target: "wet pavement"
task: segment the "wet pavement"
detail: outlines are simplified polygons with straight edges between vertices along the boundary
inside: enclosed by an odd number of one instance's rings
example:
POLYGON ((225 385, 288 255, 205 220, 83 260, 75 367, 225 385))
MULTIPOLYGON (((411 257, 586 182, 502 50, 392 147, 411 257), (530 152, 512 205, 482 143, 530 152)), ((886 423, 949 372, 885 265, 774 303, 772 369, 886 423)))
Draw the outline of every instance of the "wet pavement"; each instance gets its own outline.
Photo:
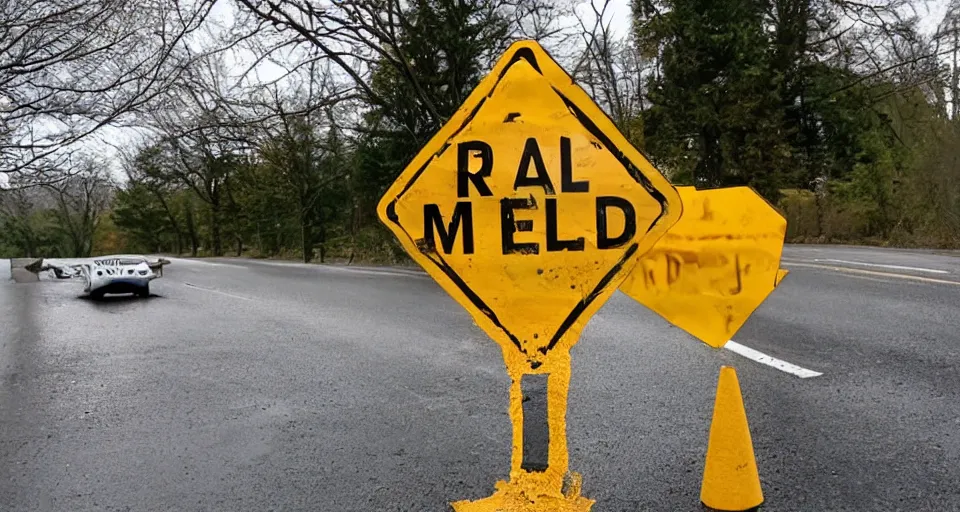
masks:
MULTIPOLYGON (((499 349, 432 280, 415 270, 329 267, 226 259, 196 261, 174 259, 147 299, 118 297, 96 302, 82 296, 80 282, 51 280, 18 284, 0 275, 0 511, 137 511, 441 511, 452 501, 489 496, 496 481, 508 477, 511 438, 507 406, 509 384, 499 349)), ((784 258, 799 264, 736 337, 738 342, 824 375, 805 380, 698 342, 619 293, 591 321, 573 352, 573 371, 567 419, 571 469, 584 475, 584 495, 597 501, 594 511, 699 511, 699 487, 719 366, 735 365, 740 379, 769 511, 850 510, 960 510, 960 325, 958 285, 893 277, 894 268, 867 267, 892 277, 835 270, 813 257, 790 248, 784 258)), ((902 257, 872 249, 854 259, 848 251, 816 258, 926 268, 940 264, 914 252, 902 257)), ((952 280, 955 267, 945 266, 949 274, 931 274, 938 280, 952 280)))

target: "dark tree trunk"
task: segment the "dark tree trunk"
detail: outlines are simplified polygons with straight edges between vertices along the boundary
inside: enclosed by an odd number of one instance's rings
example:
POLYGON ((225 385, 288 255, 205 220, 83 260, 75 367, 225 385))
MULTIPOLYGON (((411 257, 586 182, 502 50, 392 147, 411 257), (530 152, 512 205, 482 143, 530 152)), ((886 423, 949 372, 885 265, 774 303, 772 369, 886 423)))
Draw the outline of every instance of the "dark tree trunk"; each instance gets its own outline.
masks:
POLYGON ((312 238, 310 235, 311 230, 303 216, 301 216, 301 239, 302 259, 304 263, 309 263, 312 259, 312 238))
POLYGON ((178 257, 183 251, 183 237, 182 230, 176 218, 160 190, 152 190, 152 191, 161 204, 174 230, 176 237, 176 249, 178 257))
POLYGON ((222 256, 222 237, 220 221, 220 206, 218 201, 211 202, 211 230, 213 250, 214 256, 222 256))
POLYGON ((321 225, 319 230, 319 234, 320 252, 319 250, 320 263, 325 263, 326 253, 326 234, 325 229, 323 225, 321 225))
POLYGON ((198 254, 198 250, 199 242, 194 219, 192 207, 188 206, 186 210, 186 218, 187 228, 191 244, 191 256, 195 258, 198 254))

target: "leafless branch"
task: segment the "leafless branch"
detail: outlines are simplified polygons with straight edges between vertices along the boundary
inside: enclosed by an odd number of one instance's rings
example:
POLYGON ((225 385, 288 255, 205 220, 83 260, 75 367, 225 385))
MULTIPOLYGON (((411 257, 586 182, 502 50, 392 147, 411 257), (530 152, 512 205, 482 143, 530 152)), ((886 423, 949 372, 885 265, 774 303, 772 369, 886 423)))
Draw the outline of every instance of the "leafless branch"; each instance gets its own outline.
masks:
POLYGON ((59 152, 150 102, 158 93, 177 81, 184 66, 181 50, 200 26, 214 4, 214 0, 174 3, 163 0, 106 0, 95 2, 80 0, 0 0, 0 164, 0 173, 29 172, 39 174, 59 152))

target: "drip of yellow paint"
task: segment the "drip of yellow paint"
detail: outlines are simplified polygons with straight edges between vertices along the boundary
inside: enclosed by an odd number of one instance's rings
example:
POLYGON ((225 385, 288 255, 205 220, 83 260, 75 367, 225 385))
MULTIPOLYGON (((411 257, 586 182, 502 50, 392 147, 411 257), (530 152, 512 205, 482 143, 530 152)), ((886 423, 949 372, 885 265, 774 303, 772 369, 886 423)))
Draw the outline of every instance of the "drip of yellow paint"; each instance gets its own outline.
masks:
POLYGON ((582 479, 580 475, 568 471, 568 453, 566 443, 565 417, 570 375, 570 356, 568 350, 552 351, 536 370, 532 370, 527 360, 515 351, 505 349, 503 353, 508 373, 512 381, 509 410, 514 433, 513 438, 511 474, 510 481, 498 481, 494 495, 475 501, 459 501, 451 504, 456 512, 589 512, 594 501, 581 496, 582 479), (548 418, 550 431, 549 468, 543 472, 528 472, 521 468, 522 454, 523 416, 521 381, 523 373, 549 373, 548 388, 548 418))
POLYGON ((497 490, 492 496, 475 501, 464 501, 454 502, 452 506, 456 512, 589 512, 594 501, 579 495, 579 474, 570 474, 571 479, 575 481, 576 485, 571 485, 566 494, 556 491, 545 490, 538 482, 524 479, 513 480, 509 482, 501 481, 496 484, 497 490))

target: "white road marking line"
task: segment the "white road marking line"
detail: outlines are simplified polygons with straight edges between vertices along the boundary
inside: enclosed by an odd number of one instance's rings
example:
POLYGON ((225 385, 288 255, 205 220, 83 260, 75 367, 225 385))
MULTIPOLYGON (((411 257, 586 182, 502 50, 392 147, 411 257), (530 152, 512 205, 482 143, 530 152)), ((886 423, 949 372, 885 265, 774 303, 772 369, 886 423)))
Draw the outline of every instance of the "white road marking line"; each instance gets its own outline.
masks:
POLYGON ((945 270, 926 268, 884 264, 879 264, 846 260, 836 259, 817 259, 812 260, 818 262, 828 262, 848 264, 882 268, 886 268, 900 270, 905 270, 923 272, 942 274, 948 274, 951 272, 945 270))
POLYGON ((340 265, 309 263, 269 260, 250 260, 251 264, 280 267, 289 267, 318 270, 321 271, 336 271, 372 275, 387 275, 407 277, 430 277, 422 271, 414 269, 400 269, 388 267, 378 268, 369 268, 340 265))
POLYGON ((212 266, 233 268, 249 270, 246 266, 216 262, 202 259, 180 258, 176 258, 166 257, 172 264, 184 264, 188 265, 192 264, 203 265, 208 265, 212 266))
MULTIPOLYGON (((328 270, 369 275, 381 275, 420 278, 429 278, 426 273, 416 270, 392 269, 386 266, 383 270, 354 267, 285 261, 249 259, 244 262, 250 265, 256 265, 278 267, 288 267, 324 271, 328 270)), ((225 263, 199 259, 167 258, 174 262, 195 263, 199 264, 250 270, 250 266, 225 263)))
POLYGON ((382 275, 417 278, 427 278, 430 276, 422 272, 412 271, 377 270, 346 267, 324 266, 323 270, 331 270, 368 275, 382 275))
POLYGON ((730 340, 722 347, 742 356, 755 361, 772 367, 779 370, 792 374, 801 378, 808 378, 820 376, 822 373, 803 368, 781 360, 740 344, 732 340, 730 340))
POLYGON ((182 283, 188 287, 195 289, 201 290, 226 296, 238 299, 249 301, 254 300, 250 298, 232 294, 213 289, 202 287, 186 282, 182 283))
POLYGON ((845 277, 853 279, 863 280, 872 282, 877 283, 890 284, 892 280, 878 277, 874 277, 853 272, 847 272, 845 277))
POLYGON ((871 275, 881 277, 902 279, 930 283, 960 286, 960 281, 954 281, 902 274, 882 272, 825 265, 811 264, 783 261, 786 266, 794 266, 825 269, 845 273, 853 273, 871 275))

